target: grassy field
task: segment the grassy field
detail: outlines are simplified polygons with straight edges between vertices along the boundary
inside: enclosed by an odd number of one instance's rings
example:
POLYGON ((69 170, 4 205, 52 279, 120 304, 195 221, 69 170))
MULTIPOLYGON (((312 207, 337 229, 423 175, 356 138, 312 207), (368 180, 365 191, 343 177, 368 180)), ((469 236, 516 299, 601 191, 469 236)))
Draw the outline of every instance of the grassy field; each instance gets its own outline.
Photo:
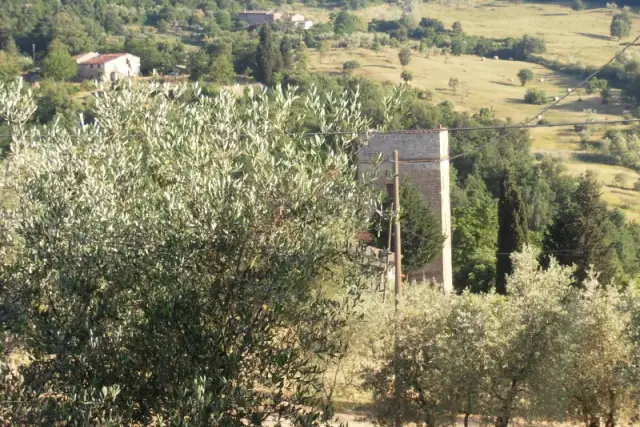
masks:
MULTIPOLYGON (((580 11, 573 11, 568 5, 515 3, 501 1, 485 3, 459 2, 448 5, 442 5, 435 2, 421 3, 414 13, 420 17, 427 16, 440 19, 448 26, 459 20, 462 24, 464 31, 471 34, 489 37, 520 37, 527 33, 544 37, 547 43, 548 57, 566 62, 575 62, 580 61, 593 65, 600 65, 624 44, 624 40, 620 41, 609 36, 609 28, 612 17, 612 11, 603 8, 580 11)), ((382 5, 362 10, 361 16, 366 19, 401 16, 400 9, 391 5, 382 5)), ((640 28, 640 16, 632 12, 635 28, 640 28)))
MULTIPOLYGON (((440 19, 448 26, 459 20, 465 32, 469 34, 496 38, 511 37, 521 37, 525 34, 533 34, 544 37, 547 43, 548 52, 546 57, 568 63, 581 62, 585 64, 600 65, 624 45, 625 40, 619 41, 609 36, 609 28, 613 12, 604 8, 573 11, 568 5, 515 3, 503 1, 485 2, 470 1, 420 3, 415 6, 413 14, 417 23, 424 16, 440 19)), ((400 18, 402 12, 398 6, 391 4, 383 4, 360 10, 355 12, 364 20, 400 18)), ((296 10, 317 21, 328 21, 329 11, 295 6, 296 10)), ((632 13, 635 29, 640 28, 640 15, 632 13)))
MULTIPOLYGON (((444 57, 438 56, 428 58, 414 54, 407 69, 413 73, 412 86, 432 90, 434 103, 449 100, 454 102, 458 110, 474 112, 484 107, 493 108, 499 117, 511 117, 516 123, 536 116, 542 106, 526 104, 523 99, 527 88, 534 87, 544 89, 549 96, 562 95, 568 87, 576 87, 576 79, 533 64, 515 61, 482 60, 475 56, 444 57), (532 69, 536 76, 535 81, 525 87, 521 86, 516 77, 518 70, 526 67, 532 69), (460 79, 460 86, 455 92, 448 85, 451 76, 460 79)), ((583 163, 573 159, 572 155, 578 150, 579 137, 572 127, 566 128, 544 128, 531 130, 533 142, 533 151, 561 156, 566 159, 569 173, 578 175, 590 170, 596 171, 603 184, 604 196, 611 206, 622 208, 630 219, 640 219, 640 193, 632 190, 633 183, 639 179, 640 175, 631 170, 615 166, 591 163, 583 163), (622 189, 611 186, 614 176, 621 172, 628 174, 628 189, 622 189)), ((355 73, 379 82, 400 82, 401 67, 397 55, 397 50, 391 48, 378 52, 367 49, 334 49, 322 59, 315 50, 311 52, 311 70, 331 74, 340 74, 344 62, 355 59, 362 65, 355 73)), ((588 96, 582 91, 577 91, 544 115, 545 119, 554 122, 584 121, 587 117, 586 109, 598 111, 590 117, 599 120, 619 120, 624 108, 615 99, 608 105, 602 105, 599 95, 588 96)), ((602 129, 592 129, 593 139, 599 138, 602 129)))

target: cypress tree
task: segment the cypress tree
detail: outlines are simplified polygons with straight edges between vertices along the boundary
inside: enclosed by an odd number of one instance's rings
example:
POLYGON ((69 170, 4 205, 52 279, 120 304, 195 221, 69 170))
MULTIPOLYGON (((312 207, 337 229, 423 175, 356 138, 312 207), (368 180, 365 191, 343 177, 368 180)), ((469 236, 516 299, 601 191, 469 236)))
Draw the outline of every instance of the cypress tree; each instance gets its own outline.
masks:
POLYGON ((599 275, 600 283, 607 285, 615 277, 617 266, 617 255, 611 239, 610 230, 611 223, 605 202, 601 198, 600 186, 593 176, 588 174, 581 179, 578 187, 572 195, 571 200, 560 210, 545 236, 543 243, 544 254, 543 259, 547 264, 552 255, 562 265, 575 265, 576 269, 574 276, 576 285, 580 286, 587 277, 591 266, 599 275))
MULTIPOLYGON (((406 181, 401 184, 400 189, 401 210, 400 217, 402 244, 402 252, 403 264, 407 270, 422 268, 434 259, 441 255, 444 239, 439 218, 429 205, 423 201, 422 195, 416 187, 406 181)), ((376 238, 375 245, 380 248, 386 248, 388 244, 389 217, 393 203, 392 197, 387 196, 383 202, 384 214, 373 219, 372 233, 376 238)), ((392 238, 392 251, 395 252, 394 242, 392 238)))
POLYGON ((280 46, 280 51, 282 59, 282 65, 285 70, 291 70, 293 66, 294 62, 294 57, 292 45, 291 41, 289 37, 285 36, 282 39, 280 46))
POLYGON ((261 28, 260 33, 260 41, 256 53, 257 64, 256 77, 259 81, 271 86, 274 82, 273 77, 275 72, 280 71, 278 66, 281 62, 280 53, 274 41, 270 26, 268 24, 264 24, 261 28))
POLYGON ((498 221, 499 225, 498 236, 496 272, 496 288, 497 292, 503 295, 507 293, 506 284, 506 277, 512 270, 511 253, 519 251, 527 244, 529 239, 526 209, 512 171, 507 169, 501 182, 501 190, 498 208, 498 221))

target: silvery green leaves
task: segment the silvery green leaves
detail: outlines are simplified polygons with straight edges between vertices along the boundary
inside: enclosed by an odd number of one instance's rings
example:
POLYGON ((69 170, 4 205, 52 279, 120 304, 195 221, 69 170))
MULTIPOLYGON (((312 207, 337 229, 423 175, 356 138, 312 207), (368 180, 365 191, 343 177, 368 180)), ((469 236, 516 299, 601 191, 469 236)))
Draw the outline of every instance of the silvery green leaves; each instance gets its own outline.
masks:
MULTIPOLYGON (((353 262, 353 235, 366 227, 369 197, 365 182, 356 180, 350 156, 357 137, 369 127, 360 113, 357 98, 346 94, 321 99, 312 93, 296 95, 292 92, 249 93, 240 99, 225 91, 214 97, 200 97, 198 87, 123 83, 113 88, 98 88, 95 103, 95 122, 70 131, 54 126, 43 131, 35 145, 23 131, 15 143, 24 148, 13 155, 3 184, 17 202, 2 207, 3 242, 2 303, 17 313, 4 326, 20 327, 19 339, 34 361, 21 369, 31 396, 50 390, 59 401, 78 391, 117 387, 118 393, 106 399, 112 419, 87 417, 70 420, 73 425, 160 421, 174 425, 232 425, 274 419, 310 424, 321 420, 319 356, 334 357, 344 349, 335 338, 357 298, 359 264, 353 262), (320 271, 344 265, 350 270, 336 286, 344 288, 345 299, 330 299, 312 286, 320 271), (323 136, 307 134, 308 124, 347 133, 326 140, 323 136)), ((0 98, 19 100, 3 107, 16 117, 29 114, 29 95, 18 95, 15 88, 2 87, 0 98)), ((45 409, 36 401, 31 401, 33 414, 45 409)), ((103 402, 101 395, 91 392, 89 402, 103 402)), ((13 424, 27 423, 26 418, 15 417, 13 424)))
POLYGON ((444 296, 437 290, 426 286, 409 289, 403 299, 397 317, 392 303, 378 305, 358 332, 357 352, 369 352, 364 385, 374 392, 376 415, 381 423, 389 425, 399 416, 403 422, 423 423, 429 426, 451 426, 458 414, 479 418, 498 427, 512 426, 517 418, 537 424, 539 420, 572 421, 593 425, 615 426, 637 414, 638 348, 638 293, 599 285, 595 275, 591 275, 583 289, 571 286, 573 270, 554 262, 545 270, 540 268, 535 251, 528 247, 512 257, 514 270, 507 278, 509 294, 505 296, 491 293, 444 296), (395 358, 393 337, 397 337, 400 356, 395 358), (400 399, 393 391, 397 383, 401 388, 400 399))

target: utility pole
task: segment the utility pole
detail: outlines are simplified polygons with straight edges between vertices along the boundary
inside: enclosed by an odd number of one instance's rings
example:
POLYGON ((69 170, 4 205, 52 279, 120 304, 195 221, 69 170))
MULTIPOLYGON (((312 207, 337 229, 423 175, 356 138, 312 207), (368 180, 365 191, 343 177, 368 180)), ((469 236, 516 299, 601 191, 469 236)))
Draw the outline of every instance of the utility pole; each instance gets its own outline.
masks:
POLYGON ((36 58, 36 47, 35 43, 32 43, 32 57, 33 63, 35 66, 36 58))
MULTIPOLYGON (((393 204, 387 213, 389 221, 388 222, 388 241, 386 253, 384 274, 383 281, 383 304, 386 300, 386 293, 388 284, 387 273, 388 272, 390 255, 392 247, 393 230, 394 222, 392 221, 393 215, 393 204)), ((392 182, 386 182, 387 198, 393 198, 394 186, 393 180, 392 182)))
POLYGON ((395 262, 396 266, 395 279, 395 303, 397 308, 402 291, 402 264, 401 255, 402 257, 401 244, 400 217, 400 187, 399 164, 399 155, 397 149, 394 152, 394 218, 395 240, 395 262))
POLYGON ((403 404, 402 403, 403 388, 400 370, 400 350, 398 344, 398 317, 399 301, 401 296, 402 286, 401 236, 400 229, 400 188, 399 165, 399 155, 397 150, 394 150, 394 218, 395 240, 395 292, 394 337, 394 368, 395 378, 394 391, 396 411, 394 422, 394 427, 402 427, 403 404))

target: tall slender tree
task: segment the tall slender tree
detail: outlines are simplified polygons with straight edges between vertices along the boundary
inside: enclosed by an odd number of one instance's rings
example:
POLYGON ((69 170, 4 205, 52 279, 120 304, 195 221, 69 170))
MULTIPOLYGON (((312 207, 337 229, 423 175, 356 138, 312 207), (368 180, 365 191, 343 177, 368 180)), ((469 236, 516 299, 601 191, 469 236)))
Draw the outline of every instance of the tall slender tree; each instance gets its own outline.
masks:
MULTIPOLYGON (((401 210, 400 219, 402 233, 402 253, 403 263, 408 270, 420 269, 425 266, 431 261, 441 255, 444 239, 439 219, 429 205, 423 200, 419 190, 408 181, 403 181, 400 187, 401 210)), ((377 237, 375 244, 380 248, 387 248, 389 235, 389 221, 392 217, 389 213, 393 203, 392 197, 387 196, 383 202, 384 213, 374 218, 372 230, 377 237)), ((391 250, 395 252, 393 238, 391 250)))
POLYGON ((512 272, 512 265, 511 254, 520 250, 527 244, 529 239, 528 232, 528 225, 525 205, 514 177, 513 173, 510 169, 506 169, 501 184, 501 192, 498 207, 498 223, 499 221, 497 256, 496 273, 496 291, 503 295, 507 293, 506 284, 506 276, 512 272))
POLYGON ((289 70, 293 67, 294 61, 294 54, 290 37, 284 36, 281 41, 280 47, 280 51, 282 58, 282 65, 285 70, 289 70))
POLYGON ((260 41, 256 53, 257 66, 256 73, 256 78, 260 81, 268 85, 271 85, 275 82, 273 81, 274 73, 278 71, 278 66, 282 61, 280 57, 280 53, 276 45, 269 24, 265 24, 261 27, 260 34, 260 41))
POLYGON ((551 256, 555 257, 561 265, 576 265, 576 270, 574 274, 575 284, 581 286, 587 278, 591 267, 599 276, 599 283, 607 286, 616 275, 617 263, 617 256, 611 240, 610 229, 611 223, 605 202, 601 198, 600 185, 592 175, 588 174, 580 179, 580 184, 565 207, 561 209, 545 236, 543 246, 547 263, 551 256))

